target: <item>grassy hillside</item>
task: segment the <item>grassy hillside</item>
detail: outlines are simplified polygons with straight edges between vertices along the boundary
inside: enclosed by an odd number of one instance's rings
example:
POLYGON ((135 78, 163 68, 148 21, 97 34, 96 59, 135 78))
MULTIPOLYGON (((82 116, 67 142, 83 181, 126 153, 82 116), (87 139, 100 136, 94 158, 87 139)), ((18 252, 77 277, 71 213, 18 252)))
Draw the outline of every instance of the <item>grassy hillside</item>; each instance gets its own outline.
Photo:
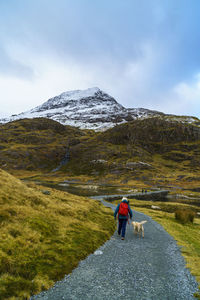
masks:
POLYGON ((102 133, 97 134, 89 139, 83 142, 70 147, 70 154, 71 160, 62 170, 74 174, 92 174, 96 176, 108 176, 114 178, 118 178, 122 181, 136 180, 149 183, 150 185, 157 184, 165 184, 165 178, 168 183, 187 177, 197 177, 199 172, 200 160, 200 128, 189 124, 184 124, 174 121, 162 120, 157 118, 133 121, 117 126, 102 133))
POLYGON ((0 246, 0 299, 28 299, 31 294, 35 294, 50 287, 54 282, 62 278, 74 268, 78 263, 82 259, 92 252, 110 237, 114 230, 114 223, 112 213, 109 209, 102 207, 99 202, 86 198, 72 195, 48 188, 48 193, 42 186, 38 187, 32 184, 26 185, 4 171, 0 170, 0 221, 1 225, 0 246))
POLYGON ((91 131, 83 131, 71 126, 65 126, 53 120, 42 118, 37 118, 33 119, 25 119, 12 122, 0 126, 0 167, 9 170, 9 169, 20 170, 20 169, 33 171, 38 169, 43 170, 52 170, 59 165, 60 162, 64 157, 68 148, 77 143, 86 136, 93 132, 91 131))
POLYGON ((51 171, 58 166, 65 156, 67 150, 69 156, 69 160, 61 169, 62 173, 71 176, 90 176, 103 179, 108 181, 135 182, 140 182, 147 185, 180 185, 190 183, 193 187, 197 186, 200 178, 198 174, 200 170, 200 128, 196 125, 175 121, 169 118, 151 118, 143 120, 137 120, 116 126, 104 132, 98 133, 91 130, 84 131, 73 127, 62 125, 55 121, 47 119, 39 118, 37 119, 31 119, 20 120, 0 126, 0 166, 4 169, 16 173, 21 170, 35 172, 40 171, 44 173, 51 171))

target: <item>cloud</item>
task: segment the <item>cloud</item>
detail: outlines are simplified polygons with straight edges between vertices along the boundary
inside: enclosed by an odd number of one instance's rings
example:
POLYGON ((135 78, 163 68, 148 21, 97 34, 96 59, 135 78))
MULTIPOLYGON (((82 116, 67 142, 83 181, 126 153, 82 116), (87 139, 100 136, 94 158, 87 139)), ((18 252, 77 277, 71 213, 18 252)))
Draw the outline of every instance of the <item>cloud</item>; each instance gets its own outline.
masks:
POLYGON ((122 68, 121 64, 117 64, 105 59, 95 64, 95 65, 77 61, 71 57, 65 58, 65 63, 57 57, 51 56, 41 57, 35 56, 29 57, 29 63, 35 73, 34 80, 24 80, 22 76, 18 78, 10 77, 0 76, 0 84, 1 98, 4 102, 3 110, 1 110, 2 116, 18 113, 28 110, 41 104, 48 99, 65 91, 76 89, 85 89, 89 87, 98 86, 105 91, 116 98, 116 100, 126 107, 143 107, 151 109, 155 109, 167 113, 197 115, 200 92, 200 75, 196 76, 192 82, 183 81, 176 84, 171 89, 161 90, 156 88, 156 81, 159 81, 157 77, 159 73, 159 57, 155 50, 157 48, 157 44, 147 43, 142 46, 137 60, 127 62, 122 68), (13 103, 17 103, 16 107, 13 103))
POLYGON ((167 108, 166 106, 166 112, 173 112, 178 114, 191 115, 195 116, 200 117, 200 73, 195 76, 196 77, 192 80, 194 81, 186 82, 181 82, 174 86, 174 87, 168 94, 168 98, 167 96, 166 102, 170 106, 167 108))
POLYGON ((34 74, 33 70, 32 70, 29 65, 28 67, 25 63, 21 62, 9 55, 6 50, 0 47, 0 74, 2 74, 5 76, 17 77, 29 80, 29 79, 33 78, 34 74))
POLYGON ((197 0, 190 4, 187 0, 163 1, 109 0, 94 1, 88 0, 58 0, 55 4, 54 0, 36 0, 24 1, 14 0, 10 2, 0 2, 0 41, 1 45, 0 52, 0 102, 3 101, 4 112, 17 113, 35 107, 54 95, 69 90, 98 86, 113 96, 122 104, 127 107, 144 107, 172 113, 194 113, 198 107, 198 79, 193 77, 200 72, 200 54, 199 49, 200 33, 198 29, 200 13, 200 4, 197 0))
POLYGON ((93 71, 87 70, 83 67, 78 64, 74 64, 69 61, 67 65, 63 65, 61 61, 55 60, 53 61, 48 58, 44 59, 44 58, 40 61, 33 59, 31 63, 34 69, 36 63, 37 66, 37 75, 34 78, 34 80, 24 80, 23 78, 11 77, 7 77, 0 75, 0 92, 1 90, 0 102, 5 104, 1 106, 0 116, 2 117, 7 115, 16 114, 28 110, 41 104, 50 98, 67 90, 81 88, 87 88, 91 83, 91 79, 93 76, 93 71), (40 67, 38 67, 39 63, 40 67))

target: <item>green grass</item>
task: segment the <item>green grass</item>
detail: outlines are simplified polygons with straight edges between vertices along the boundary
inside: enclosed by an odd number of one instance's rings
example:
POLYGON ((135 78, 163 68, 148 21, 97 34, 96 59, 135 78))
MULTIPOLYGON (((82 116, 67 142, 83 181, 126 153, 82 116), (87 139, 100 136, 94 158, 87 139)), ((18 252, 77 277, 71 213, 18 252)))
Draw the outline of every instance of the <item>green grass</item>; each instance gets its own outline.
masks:
POLYGON ((80 197, 52 189, 48 188, 50 195, 44 195, 42 192, 46 187, 36 186, 30 182, 28 186, 7 173, 0 170, 0 223, 1 227, 0 244, 0 299, 27 299, 33 294, 38 294, 41 290, 48 289, 56 281, 62 279, 64 275, 70 273, 74 267, 76 267, 79 261, 91 253, 101 245, 113 234, 115 227, 111 210, 102 206, 99 202, 84 197, 80 197))

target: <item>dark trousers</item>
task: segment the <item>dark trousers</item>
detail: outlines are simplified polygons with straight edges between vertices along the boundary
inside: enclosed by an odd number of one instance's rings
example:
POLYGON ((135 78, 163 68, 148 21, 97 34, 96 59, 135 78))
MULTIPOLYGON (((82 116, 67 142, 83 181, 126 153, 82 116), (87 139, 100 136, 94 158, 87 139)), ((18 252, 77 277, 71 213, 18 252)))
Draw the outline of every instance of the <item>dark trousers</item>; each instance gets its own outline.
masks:
POLYGON ((122 237, 126 237, 125 236, 126 229, 127 219, 118 219, 118 234, 122 236, 122 237))

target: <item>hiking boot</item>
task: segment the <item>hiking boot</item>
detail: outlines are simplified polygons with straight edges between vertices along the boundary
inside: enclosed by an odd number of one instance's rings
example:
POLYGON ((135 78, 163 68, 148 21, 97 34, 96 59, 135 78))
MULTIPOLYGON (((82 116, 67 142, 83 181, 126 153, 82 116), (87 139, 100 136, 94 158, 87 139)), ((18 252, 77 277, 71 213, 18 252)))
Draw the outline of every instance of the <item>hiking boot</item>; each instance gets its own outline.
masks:
POLYGON ((122 237, 121 240, 124 240, 126 238, 122 237))

